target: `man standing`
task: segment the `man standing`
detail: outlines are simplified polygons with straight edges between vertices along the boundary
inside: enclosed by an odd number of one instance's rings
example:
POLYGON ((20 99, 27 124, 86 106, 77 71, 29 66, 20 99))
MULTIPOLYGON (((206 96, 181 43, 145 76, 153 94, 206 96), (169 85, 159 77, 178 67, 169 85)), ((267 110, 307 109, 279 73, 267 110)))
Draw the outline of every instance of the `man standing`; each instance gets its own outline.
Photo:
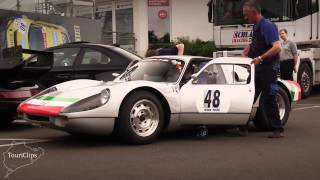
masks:
POLYGON ((254 24, 253 31, 252 41, 250 45, 243 50, 243 55, 247 56, 253 59, 252 64, 255 64, 255 76, 256 96, 255 98, 256 100, 260 93, 263 100, 262 106, 265 106, 266 110, 266 114, 271 123, 273 133, 267 137, 272 138, 279 138, 284 137, 283 133, 284 131, 279 115, 279 111, 276 99, 277 91, 278 93, 277 75, 279 71, 279 54, 281 50, 281 47, 279 39, 279 34, 276 25, 263 17, 261 13, 261 9, 259 4, 254 0, 246 0, 243 6, 243 14, 245 19, 250 23, 254 24))

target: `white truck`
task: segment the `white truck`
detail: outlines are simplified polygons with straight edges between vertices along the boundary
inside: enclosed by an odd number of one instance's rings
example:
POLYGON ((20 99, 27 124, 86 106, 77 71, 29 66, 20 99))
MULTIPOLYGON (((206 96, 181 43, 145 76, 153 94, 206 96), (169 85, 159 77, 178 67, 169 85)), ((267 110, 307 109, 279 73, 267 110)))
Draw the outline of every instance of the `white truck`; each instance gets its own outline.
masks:
MULTIPOLYGON (((299 51, 299 61, 297 64, 298 72, 293 74, 295 79, 302 87, 302 97, 307 97, 310 93, 314 85, 320 84, 320 42, 319 31, 320 27, 319 18, 319 0, 257 0, 260 2, 263 16, 268 19, 274 22, 278 27, 280 29, 284 28, 288 30, 289 38, 297 44, 299 51)), ((243 18, 242 11, 242 7, 244 0, 212 0, 209 9, 209 21, 213 22, 213 32, 214 38, 218 51, 213 54, 214 57, 229 56, 237 56, 241 55, 242 49, 251 42, 253 24, 247 24, 243 18)))

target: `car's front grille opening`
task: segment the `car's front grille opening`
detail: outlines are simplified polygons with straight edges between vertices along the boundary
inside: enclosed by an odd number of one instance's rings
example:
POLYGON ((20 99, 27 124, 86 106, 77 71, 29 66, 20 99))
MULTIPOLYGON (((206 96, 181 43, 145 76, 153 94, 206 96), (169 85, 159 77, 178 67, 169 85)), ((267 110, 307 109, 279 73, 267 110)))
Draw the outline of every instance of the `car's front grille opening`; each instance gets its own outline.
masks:
POLYGON ((34 121, 49 122, 50 118, 45 116, 32 115, 28 114, 27 114, 27 118, 33 121, 34 121))

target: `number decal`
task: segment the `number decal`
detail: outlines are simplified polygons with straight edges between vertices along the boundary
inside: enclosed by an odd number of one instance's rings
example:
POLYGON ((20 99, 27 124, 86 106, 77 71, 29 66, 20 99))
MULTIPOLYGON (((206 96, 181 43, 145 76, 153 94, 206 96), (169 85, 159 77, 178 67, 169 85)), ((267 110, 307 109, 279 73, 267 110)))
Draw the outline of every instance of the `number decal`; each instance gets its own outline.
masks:
POLYGON ((221 101, 220 99, 221 93, 219 90, 205 90, 204 93, 203 107, 205 112, 215 112, 220 111, 220 107, 221 101))
POLYGON ((208 91, 207 92, 207 93, 205 97, 204 102, 205 106, 203 107, 208 108, 210 108, 211 102, 211 90, 210 90, 208 91))
POLYGON ((214 97, 212 103, 213 107, 215 108, 219 107, 220 103, 220 92, 221 91, 218 90, 214 91, 214 97))

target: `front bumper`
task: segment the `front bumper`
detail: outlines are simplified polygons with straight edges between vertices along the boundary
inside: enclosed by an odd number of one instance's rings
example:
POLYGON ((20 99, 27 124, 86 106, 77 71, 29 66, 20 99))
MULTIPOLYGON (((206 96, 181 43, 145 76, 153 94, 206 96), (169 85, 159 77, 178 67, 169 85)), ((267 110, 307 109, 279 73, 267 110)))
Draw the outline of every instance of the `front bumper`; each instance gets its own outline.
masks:
POLYGON ((63 116, 55 116, 57 117, 51 116, 42 116, 23 113, 19 115, 28 122, 34 125, 37 125, 44 126, 52 128, 57 129, 71 133, 89 134, 94 135, 108 135, 112 133, 114 128, 115 120, 115 118, 105 117, 101 118, 101 117, 97 118, 89 117, 91 118, 86 117, 82 118, 70 118, 63 116))

